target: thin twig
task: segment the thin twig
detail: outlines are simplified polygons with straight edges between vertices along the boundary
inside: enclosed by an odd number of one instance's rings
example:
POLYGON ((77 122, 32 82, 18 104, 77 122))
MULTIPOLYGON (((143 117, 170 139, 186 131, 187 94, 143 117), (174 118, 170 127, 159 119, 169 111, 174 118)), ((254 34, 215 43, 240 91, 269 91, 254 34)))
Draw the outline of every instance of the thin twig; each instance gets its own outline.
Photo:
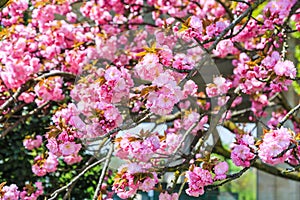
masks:
POLYGON ((182 144, 183 144, 187 137, 197 125, 198 123, 198 121, 192 125, 184 134, 180 142, 174 151, 174 153, 171 159, 166 164, 168 165, 173 162, 176 157, 176 155, 180 149, 181 147, 182 149, 182 144))
POLYGON ((262 3, 266 0, 257 0, 251 8, 251 6, 246 9, 240 16, 233 20, 231 24, 222 31, 218 36, 214 42, 207 50, 209 52, 210 52, 214 49, 215 49, 217 45, 228 32, 233 28, 240 22, 250 13, 255 9, 262 3))
MULTIPOLYGON (((213 190, 219 187, 220 186, 224 185, 224 184, 232 181, 240 177, 247 171, 251 168, 250 167, 246 167, 244 168, 240 171, 234 174, 228 175, 226 180, 225 180, 218 184, 206 186, 205 189, 209 190, 213 190)), ((255 158, 251 160, 251 164, 253 164, 256 160, 259 157, 255 157, 255 158)))
POLYGON ((48 200, 52 200, 56 199, 57 195, 61 192, 65 190, 66 190, 83 175, 90 169, 94 167, 107 159, 105 158, 107 157, 103 158, 90 165, 89 165, 79 174, 74 178, 66 185, 62 187, 59 189, 58 189, 51 194, 51 198, 48 200))
POLYGON ((55 71, 47 73, 46 73, 34 79, 30 79, 20 87, 17 90, 13 95, 0 106, 0 112, 2 112, 4 110, 15 100, 24 92, 36 84, 41 80, 45 79, 46 78, 57 76, 61 76, 65 78, 75 80, 75 75, 70 73, 59 71, 55 71))
POLYGON ((235 99, 238 95, 240 91, 240 89, 241 88, 237 87, 234 92, 233 96, 228 100, 225 106, 221 107, 221 108, 216 116, 211 121, 209 125, 209 129, 207 131, 204 135, 204 136, 200 138, 195 146, 192 151, 191 154, 194 155, 196 154, 202 145, 204 141, 206 141, 210 134, 215 130, 218 123, 222 117, 225 112, 231 107, 231 105, 235 99))
POLYGON ((180 196, 187 181, 188 180, 184 180, 183 183, 182 183, 178 193, 178 197, 180 197, 180 196))
POLYGON ((44 103, 38 107, 31 111, 26 115, 23 116, 18 120, 11 126, 5 129, 0 136, 0 139, 4 138, 7 134, 11 131, 21 123, 23 122, 29 117, 35 114, 45 107, 46 106, 48 105, 49 101, 48 101, 44 103))
POLYGON ((277 126, 279 128, 288 120, 291 115, 293 115, 293 113, 297 111, 300 107, 300 102, 296 107, 292 108, 285 116, 282 120, 281 119, 277 126))
POLYGON ((105 178, 106 171, 108 167, 110 160, 111 157, 113 152, 114 146, 112 142, 111 144, 108 154, 107 152, 106 160, 104 165, 99 179, 98 184, 95 191, 93 198, 93 200, 96 200, 98 196, 98 194, 100 190, 101 186, 103 182, 104 176, 105 178))

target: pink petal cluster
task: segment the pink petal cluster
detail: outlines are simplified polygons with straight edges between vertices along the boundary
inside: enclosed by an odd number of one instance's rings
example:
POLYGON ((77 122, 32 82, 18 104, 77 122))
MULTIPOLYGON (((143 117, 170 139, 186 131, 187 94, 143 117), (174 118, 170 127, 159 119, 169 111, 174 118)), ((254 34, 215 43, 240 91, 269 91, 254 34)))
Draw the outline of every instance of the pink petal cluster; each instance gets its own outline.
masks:
POLYGON ((200 118, 200 114, 198 112, 192 111, 191 112, 187 111, 181 120, 181 125, 183 129, 187 130, 195 123, 197 123, 196 127, 193 129, 191 133, 196 134, 199 130, 203 130, 204 128, 204 123, 205 125, 208 121, 208 116, 206 115, 200 118))
POLYGON ((174 60, 172 66, 172 67, 179 70, 190 70, 194 68, 195 64, 193 60, 189 57, 188 57, 184 54, 177 54, 174 56, 174 60))
POLYGON ((34 101, 35 97, 35 94, 31 92, 27 93, 28 92, 23 92, 18 98, 18 100, 23 101, 26 103, 30 103, 34 101))
POLYGON ((185 175, 188 180, 188 184, 189 188, 186 191, 187 194, 191 196, 198 197, 200 196, 198 195, 203 195, 205 191, 204 192, 204 187, 213 183, 213 181, 211 173, 207 170, 203 169, 200 167, 194 167, 191 171, 187 171, 185 175))
POLYGON ((249 57, 245 54, 240 54, 239 60, 236 60, 232 63, 237 67, 234 69, 235 79, 235 84, 239 81, 241 89, 246 93, 251 94, 264 91, 270 91, 272 96, 276 92, 281 92, 279 91, 287 90, 287 86, 291 84, 291 79, 295 78, 296 74, 296 69, 293 63, 287 60, 285 61, 280 61, 280 56, 277 51, 273 51, 273 52, 262 60, 260 65, 252 63, 249 57), (272 78, 274 71, 277 76, 272 78), (267 85, 267 81, 269 84, 267 85))
POLYGON ((91 111, 95 113, 94 116, 92 116, 88 115, 85 121, 86 125, 86 129, 87 137, 93 137, 97 136, 102 135, 117 127, 121 124, 123 120, 120 111, 112 104, 105 103, 101 102, 98 102, 92 105, 85 105, 90 108, 91 111))
POLYGON ((149 170, 149 166, 143 166, 139 164, 135 163, 129 163, 131 164, 126 164, 121 166, 119 169, 117 174, 114 180, 113 186, 113 190, 120 198, 125 199, 132 197, 138 190, 142 190, 146 192, 147 192, 153 189, 158 182, 158 180, 156 172, 150 172, 149 170))
POLYGON ((158 87, 159 89, 155 91, 150 92, 147 98, 147 100, 146 107, 150 109, 153 113, 161 115, 169 114, 173 109, 174 105, 179 102, 182 98, 183 96, 182 92, 180 88, 177 84, 173 76, 171 76, 169 72, 165 72, 163 73, 162 73, 157 77, 153 80, 153 85, 158 87))
POLYGON ((124 100, 128 100, 129 96, 129 91, 133 84, 133 80, 131 79, 131 75, 128 70, 123 67, 118 68, 118 67, 111 66, 105 70, 100 68, 92 72, 83 79, 87 81, 76 84, 74 89, 71 92, 71 97, 78 102, 77 107, 78 114, 73 115, 71 125, 83 132, 84 136, 91 137, 102 135, 119 126, 123 122, 120 112, 114 104, 124 100), (84 116, 80 119, 78 117, 79 113, 84 116))
MULTIPOLYGON (((39 196, 41 196, 43 193, 43 187, 41 182, 35 182, 34 187, 35 185, 35 191, 27 191, 27 188, 25 187, 24 186, 23 191, 20 192, 20 198, 23 200, 37 200, 39 196)), ((31 187, 33 187, 32 185, 31 187)))
POLYGON ((265 6, 264 11, 264 24, 271 24, 272 26, 269 25, 269 28, 274 28, 274 25, 279 25, 283 23, 285 18, 288 17, 288 14, 293 5, 295 4, 296 0, 273 0, 275 1, 271 1, 265 6))
POLYGON ((183 98, 188 98, 188 96, 193 96, 197 94, 198 86, 193 80, 188 80, 185 84, 183 90, 183 96, 184 94, 183 98))
POLYGON ((54 126, 50 127, 53 128, 46 134, 47 142, 46 146, 51 153, 58 157, 62 156, 65 162, 70 165, 81 161, 82 157, 78 154, 82 147, 82 145, 75 142, 76 139, 82 137, 85 126, 81 125, 84 127, 78 131, 75 127, 82 126, 78 123, 82 121, 76 120, 79 114, 78 110, 74 104, 69 104, 67 108, 62 109, 58 111, 53 115, 52 120, 54 122, 54 126))
POLYGON ((272 112, 272 116, 269 120, 267 124, 269 128, 273 129, 277 129, 276 128, 280 121, 284 118, 287 113, 287 111, 286 110, 282 110, 284 111, 272 112))
POLYGON ((293 62, 292 62, 288 60, 284 61, 278 61, 274 67, 274 71, 276 74, 276 75, 280 76, 284 76, 288 78, 293 79, 296 77, 296 72, 297 72, 293 62))
POLYGON ((35 148, 36 148, 40 147, 43 141, 42 142, 42 137, 41 135, 37 135, 36 138, 36 139, 29 137, 30 138, 26 137, 23 141, 23 144, 26 149, 31 150, 35 148))
POLYGON ((3 200, 17 200, 19 197, 20 190, 19 192, 17 185, 13 184, 9 185, 11 186, 4 186, 1 191, 0 189, 1 194, 3 191, 3 196, 0 196, 0 199, 3 200))
MULTIPOLYGON (((167 131, 165 140, 163 140, 161 141, 161 145, 160 152, 168 155, 172 155, 177 148, 180 144, 181 138, 182 140, 182 136, 183 135, 172 132, 171 131, 170 129, 167 130, 167 131)), ((173 130, 172 131, 176 131, 177 133, 177 130, 173 130)))
POLYGON ((296 75, 296 69, 293 63, 287 60, 283 61, 281 60, 280 53, 276 51, 271 51, 265 58, 258 62, 256 61, 252 61, 249 56, 244 53, 241 53, 238 60, 234 60, 233 64, 235 67, 234 71, 234 75, 233 86, 241 88, 244 93, 251 95, 252 106, 252 110, 256 116, 265 116, 266 113, 262 111, 268 104, 268 99, 276 93, 287 90, 289 85, 291 84, 296 75))
POLYGON ((222 161, 224 162, 219 162, 218 164, 214 166, 214 171, 215 175, 214 180, 222 180, 226 178, 226 173, 228 172, 229 166, 226 161, 222 161))
POLYGON ((4 7, 2 11, 1 22, 2 25, 6 26, 10 26, 14 24, 17 24, 19 20, 24 18, 24 11, 28 9, 28 0, 16 0, 12 2, 9 5, 4 7))
POLYGON ((144 80, 152 81, 157 77, 163 72, 163 68, 162 64, 159 63, 159 58, 157 54, 147 53, 142 59, 135 67, 135 71, 137 76, 144 80))
POLYGON ((221 58, 223 58, 230 54, 235 55, 238 53, 238 49, 236 49, 232 41, 228 39, 227 40, 223 40, 219 42, 216 48, 217 49, 212 52, 217 56, 221 58))
POLYGON ((176 193, 169 194, 168 192, 162 192, 164 193, 160 193, 159 198, 159 200, 178 200, 179 199, 179 195, 176 193))
POLYGON ((57 169, 58 161, 56 156, 50 152, 49 152, 46 159, 44 156, 38 155, 39 156, 35 157, 33 167, 32 165, 32 169, 33 173, 37 175, 38 176, 44 176, 48 173, 55 172, 57 169))
POLYGON ((63 81, 61 77, 56 77, 52 78, 49 78, 40 82, 40 83, 36 85, 34 89, 38 97, 42 98, 45 101, 53 100, 54 101, 59 101, 63 99, 64 97, 63 93, 62 88, 63 81))
POLYGON ((206 88, 206 92, 208 97, 213 97, 221 95, 226 94, 231 87, 232 87, 232 83, 224 78, 220 76, 219 77, 215 77, 213 80, 213 83, 208 84, 206 88))
POLYGON ((290 147, 292 136, 294 133, 290 130, 284 127, 280 127, 282 128, 271 130, 264 134, 262 142, 259 147, 258 154, 258 155, 262 160, 263 162, 274 165, 277 164, 284 163, 284 162, 289 156, 291 152, 290 150, 286 150, 290 147), (283 154, 284 155, 280 156, 279 156, 282 152, 283 154), (286 151, 285 153, 283 152, 286 151))
POLYGON ((143 162, 147 162, 150 160, 160 147, 160 140, 157 133, 150 133, 143 137, 143 136, 134 135, 130 133, 126 133, 125 135, 121 137, 117 137, 115 142, 117 151, 116 152, 116 156, 117 156, 123 159, 135 159, 138 161, 143 162))
POLYGON ((237 140, 235 144, 233 146, 231 152, 231 158, 234 164, 237 166, 249 167, 250 165, 250 161, 255 157, 253 144, 254 146, 254 140, 253 136, 245 134, 246 135, 237 135, 237 140))

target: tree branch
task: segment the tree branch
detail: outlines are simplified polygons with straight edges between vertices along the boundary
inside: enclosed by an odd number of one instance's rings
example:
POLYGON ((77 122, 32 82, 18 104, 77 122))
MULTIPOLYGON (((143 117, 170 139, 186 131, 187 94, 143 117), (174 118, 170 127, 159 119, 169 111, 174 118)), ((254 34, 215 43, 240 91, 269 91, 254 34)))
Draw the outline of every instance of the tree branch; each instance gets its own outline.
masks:
POLYGON ((231 24, 222 31, 218 36, 214 42, 207 50, 209 53, 214 49, 215 49, 217 45, 228 32, 233 28, 246 17, 250 13, 254 10, 261 4, 266 0, 257 0, 254 4, 253 6, 248 7, 246 11, 245 11, 238 17, 234 20, 233 20, 231 24))
POLYGON ((54 71, 52 72, 46 73, 34 79, 30 79, 25 82, 22 86, 18 88, 16 92, 7 100, 0 106, 0 112, 2 112, 4 110, 15 100, 24 92, 38 83, 39 81, 50 77, 59 76, 72 80, 75 80, 76 76, 73 74, 65 72, 59 71, 54 71))
POLYGON ((114 145, 112 142, 111 144, 108 154, 107 152, 106 160, 104 165, 99 179, 98 184, 95 191, 93 198, 93 200, 96 200, 102 184, 110 161, 110 159, 112 155, 114 147, 114 145))
POLYGON ((51 194, 51 198, 48 200, 52 200, 56 199, 57 195, 61 192, 65 190, 66 190, 83 175, 90 169, 94 167, 107 159, 105 158, 107 157, 103 158, 90 165, 89 165, 79 174, 74 178, 66 185, 62 187, 59 189, 58 189, 51 194))
POLYGON ((181 140, 179 144, 176 149, 175 149, 173 154, 172 155, 172 159, 171 157, 170 161, 169 161, 165 164, 168 165, 174 161, 176 157, 176 155, 182 146, 183 142, 185 141, 187 137, 197 125, 198 123, 198 121, 196 122, 186 131, 181 140))
POLYGON ((298 105, 291 109, 290 110, 285 116, 278 124, 277 127, 280 128, 288 119, 289 118, 295 113, 293 112, 296 112, 299 108, 300 110, 300 102, 298 105))
POLYGON ((210 134, 215 130, 217 125, 225 112, 231 107, 231 105, 236 97, 237 97, 240 91, 240 87, 236 88, 233 94, 233 95, 228 101, 225 106, 221 107, 221 108, 217 114, 212 120, 209 125, 209 128, 207 132, 200 138, 195 146, 192 151, 191 154, 194 155, 196 154, 202 145, 204 141, 206 141, 210 134))
POLYGON ((16 127, 25 120, 29 117, 35 114, 45 107, 46 106, 48 105, 49 101, 46 102, 38 107, 31 111, 26 115, 23 116, 18 120, 11 126, 4 130, 0 136, 0 139, 4 138, 10 131, 16 127))
MULTIPOLYGON (((271 174, 280 177, 297 181, 300 181, 300 173, 284 173, 285 170, 281 168, 268 165, 262 162, 261 160, 257 159, 251 166, 255 167, 256 168, 269 174, 271 174)), ((213 150, 213 152, 221 155, 228 159, 230 159, 230 155, 231 155, 230 151, 226 150, 222 145, 216 145, 213 150)))

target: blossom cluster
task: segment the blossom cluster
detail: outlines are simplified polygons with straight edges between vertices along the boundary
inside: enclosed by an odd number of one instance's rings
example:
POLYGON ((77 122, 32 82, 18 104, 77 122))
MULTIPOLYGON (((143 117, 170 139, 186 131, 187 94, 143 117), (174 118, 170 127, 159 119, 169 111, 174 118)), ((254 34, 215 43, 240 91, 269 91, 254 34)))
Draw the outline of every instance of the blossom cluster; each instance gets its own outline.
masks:
POLYGON ((43 176, 47 174, 48 173, 55 172, 57 169, 58 161, 56 156, 50 152, 49 151, 48 155, 39 155, 34 158, 34 162, 32 166, 32 172, 38 176, 43 176))
POLYGON ((213 79, 213 83, 208 84, 206 88, 206 92, 208 97, 213 97, 221 95, 227 94, 228 91, 231 87, 231 82, 222 77, 216 77, 213 79))
POLYGON ((176 193, 170 194, 167 192, 162 192, 164 193, 160 193, 159 198, 159 200, 178 200, 179 199, 179 195, 176 193))
POLYGON ((129 133, 126 134, 121 137, 118 137, 114 140, 116 140, 116 145, 117 149, 116 156, 117 156, 123 159, 134 159, 139 162, 143 162, 147 163, 159 149, 161 145, 160 142, 160 138, 159 140, 158 134, 152 133, 145 133, 141 132, 140 136, 135 136, 129 133), (144 136, 145 138, 142 137, 144 136))
POLYGON ((18 199, 20 192, 18 189, 17 185, 13 184, 9 185, 11 186, 5 186, 0 190, 1 194, 0 199, 3 200, 18 199))
POLYGON ((26 149, 31 150, 35 148, 37 148, 41 146, 42 142, 42 137, 41 135, 37 135, 36 138, 36 139, 30 137, 30 136, 25 138, 23 141, 23 144, 26 149))
POLYGON ((154 187, 158 182, 158 180, 156 172, 153 172, 149 171, 150 166, 137 164, 138 163, 129 163, 131 164, 126 164, 121 166, 118 170, 112 189, 117 193, 120 198, 125 199, 132 197, 135 193, 136 195, 137 190, 141 190, 147 192, 153 189, 154 189, 154 187))
POLYGON ((259 146, 258 155, 262 160, 262 161, 272 165, 277 164, 284 163, 284 162, 289 156, 291 152, 292 151, 288 149, 291 143, 292 137, 293 132, 284 127, 280 127, 282 128, 272 130, 264 134, 262 142, 259 146))
POLYGON ((20 198, 23 200, 35 200, 44 193, 43 189, 44 189, 41 182, 35 182, 34 186, 30 184, 26 184, 24 188, 23 187, 23 191, 20 192, 20 198))
POLYGON ((254 159, 255 156, 254 151, 254 137, 250 135, 246 134, 242 135, 237 135, 236 139, 237 139, 236 143, 232 145, 231 156, 231 158, 234 164, 237 166, 249 167, 250 165, 251 160, 254 159))
MULTIPOLYGON (((123 199, 133 197, 138 190, 147 191, 154 190, 158 182, 157 168, 173 159, 173 153, 180 155, 184 163, 195 163, 185 174, 188 181, 187 194, 197 197, 204 194, 204 187, 227 178, 228 164, 224 162, 213 162, 199 163, 181 152, 183 148, 191 150, 185 143, 187 137, 197 138, 206 131, 209 121, 208 116, 214 116, 216 110, 213 106, 214 97, 218 98, 218 108, 225 106, 230 98, 228 94, 232 89, 236 88, 251 101, 251 111, 255 117, 265 116, 264 108, 268 106, 273 96, 282 91, 286 91, 297 75, 297 70, 293 63, 285 58, 285 46, 287 31, 282 26, 291 18, 295 23, 296 30, 300 31, 300 19, 299 10, 290 17, 290 13, 297 0, 273 0, 268 2, 257 16, 252 11, 253 0, 242 2, 233 2, 210 0, 205 1, 117 0, 107 0, 79 1, 75 0, 41 1, 15 0, 4 6, 0 13, 0 106, 9 107, 3 113, 10 117, 29 108, 23 104, 40 107, 47 102, 52 106, 40 109, 53 113, 49 130, 45 135, 25 138, 23 144, 28 151, 40 147, 44 137, 47 141, 45 146, 48 150, 36 156, 33 161, 32 172, 38 176, 44 176, 57 170, 59 158, 69 165, 79 163, 82 159, 83 153, 82 139, 94 139, 101 136, 115 143, 115 156, 129 162, 118 169, 113 185, 113 191, 123 199), (202 88, 195 74, 205 67, 206 52, 211 53, 214 59, 233 59, 233 77, 214 74, 213 81, 202 88), (142 131, 138 133, 127 131, 122 135, 114 131, 128 121, 132 122, 135 116, 143 117, 145 113, 150 115, 144 119, 161 121, 167 118, 166 129, 163 133, 142 131), (250 9, 252 15, 247 19, 239 20, 240 15, 250 9), (6 100, 12 97, 23 102, 15 105, 6 100), (191 135, 182 137, 192 127, 191 135), (16 91, 17 99, 10 94, 16 91), (60 107, 53 108, 51 103, 60 107), (78 13, 73 9, 79 7, 78 13)), ((268 126, 272 129, 265 133, 260 144, 255 146, 254 136, 247 134, 236 135, 236 141, 231 147, 231 159, 238 166, 249 167, 256 155, 264 162, 272 165, 287 162, 294 165, 299 164, 300 147, 296 144, 294 132, 286 128, 276 128, 288 111, 284 110, 273 114, 268 126)), ((34 189, 27 187, 22 192, 18 191, 16 185, 4 186, 0 194, 2 199, 35 199, 43 193, 43 186, 37 181, 34 189)), ((166 191, 160 194, 160 199, 179 199, 178 194, 170 194, 166 191)), ((231 108, 241 104, 243 97, 239 97, 232 103, 231 108)), ((300 131, 300 125, 294 122, 295 133, 300 131)), ((231 117, 231 109, 222 117, 227 119, 231 117)))
POLYGON ((290 80, 296 77, 296 69, 294 65, 291 61, 280 61, 281 57, 278 51, 273 51, 261 61, 257 60, 252 61, 250 57, 243 53, 241 53, 238 60, 233 61, 233 63, 236 67, 234 70, 234 85, 240 87, 244 93, 251 95, 252 105, 252 110, 255 114, 259 116, 263 114, 262 112, 263 108, 269 104, 268 98, 272 97, 276 92, 286 91, 288 86, 293 82, 290 80))
POLYGON ((150 109, 153 113, 161 115, 170 114, 173 109, 174 105, 179 102, 182 98, 183 94, 180 88, 177 84, 173 76, 172 77, 170 73, 164 72, 166 73, 161 73, 157 78, 153 80, 152 84, 158 88, 157 90, 149 92, 147 99, 146 107, 150 109))
MULTIPOLYGON (((12 184, 8 186, 4 185, 4 187, 2 188, 0 188, 0 199, 3 200, 15 200, 19 199, 24 200, 37 200, 39 196, 40 196, 44 193, 43 189, 44 189, 41 182, 35 182, 35 184, 34 185, 30 184, 26 184, 22 191, 21 192, 18 190, 18 186, 16 184, 12 184)), ((5 183, 1 183, 1 185, 6 183, 4 182, 5 183)))
POLYGON ((193 167, 193 169, 189 171, 186 172, 186 177, 188 180, 189 187, 186 191, 188 195, 196 197, 199 197, 199 195, 203 195, 204 193, 204 187, 213 183, 212 175, 211 174, 208 170, 203 169, 200 167, 193 167))
POLYGON ((75 141, 82 136, 80 132, 70 125, 69 125, 72 121, 72 115, 76 114, 77 112, 76 108, 74 104, 69 104, 68 107, 56 112, 52 119, 55 125, 51 126, 50 131, 46 134, 47 142, 46 146, 51 154, 55 155, 55 159, 62 156, 65 162, 70 165, 81 161, 82 157, 78 154, 82 146, 81 144, 75 141))

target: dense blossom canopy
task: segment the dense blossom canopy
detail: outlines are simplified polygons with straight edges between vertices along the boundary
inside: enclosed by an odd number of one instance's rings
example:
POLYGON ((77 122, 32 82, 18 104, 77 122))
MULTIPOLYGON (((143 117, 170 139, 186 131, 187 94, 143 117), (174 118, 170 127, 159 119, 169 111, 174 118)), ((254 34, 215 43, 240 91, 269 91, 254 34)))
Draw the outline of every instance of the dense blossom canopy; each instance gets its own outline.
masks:
MULTIPOLYGON (((0 185, 0 199, 36 199, 42 195, 53 200, 64 191, 70 196, 73 186, 85 172, 102 162, 100 178, 94 193, 94 199, 112 199, 113 193, 124 199, 132 197, 139 191, 160 191, 159 199, 178 199, 182 191, 173 191, 174 187, 164 188, 160 182, 166 172, 174 172, 174 185, 180 177, 184 177, 183 184, 187 185, 186 193, 191 196, 203 195, 206 189, 211 189, 240 176, 246 169, 237 174, 229 174, 228 160, 247 169, 258 161, 272 165, 287 163, 296 171, 300 165, 300 148, 299 144, 300 118, 295 115, 300 106, 289 105, 284 100, 284 92, 293 90, 297 85, 297 72, 288 43, 289 37, 300 31, 300 3, 296 0, 246 0, 242 1, 208 0, 93 0, 89 1, 73 0, 52 0, 46 1, 10 0, 0 11, 0 119, 1 139, 7 137, 22 122, 28 123, 33 116, 50 115, 51 121, 45 129, 46 133, 31 133, 23 138, 23 144, 28 154, 33 155, 31 160, 32 172, 44 182, 27 183, 23 190, 10 180, 0 185), (89 161, 66 186, 51 186, 50 195, 42 191, 49 186, 44 178, 54 173, 60 176, 61 171, 80 164, 85 158, 95 156, 98 160, 93 163, 89 161), (245 115, 248 121, 259 124, 272 107, 272 116, 265 126, 261 138, 235 124, 235 119, 245 115), (223 126, 234 133, 235 140, 228 150, 224 147, 215 132, 217 126, 223 126), (213 60, 229 60, 233 65, 215 66, 213 60), (109 162, 117 159, 120 164, 114 172, 109 162), (229 74, 221 74, 219 68, 232 68, 229 74), (155 124, 154 128, 145 129, 147 123, 155 124), (291 121, 292 126, 285 127, 286 120, 291 121), (207 140, 211 135, 213 142, 207 140), (221 155, 216 158, 212 153, 221 155), (108 181, 112 176, 113 182, 108 181)), ((292 171, 288 178, 296 179, 292 171)))

